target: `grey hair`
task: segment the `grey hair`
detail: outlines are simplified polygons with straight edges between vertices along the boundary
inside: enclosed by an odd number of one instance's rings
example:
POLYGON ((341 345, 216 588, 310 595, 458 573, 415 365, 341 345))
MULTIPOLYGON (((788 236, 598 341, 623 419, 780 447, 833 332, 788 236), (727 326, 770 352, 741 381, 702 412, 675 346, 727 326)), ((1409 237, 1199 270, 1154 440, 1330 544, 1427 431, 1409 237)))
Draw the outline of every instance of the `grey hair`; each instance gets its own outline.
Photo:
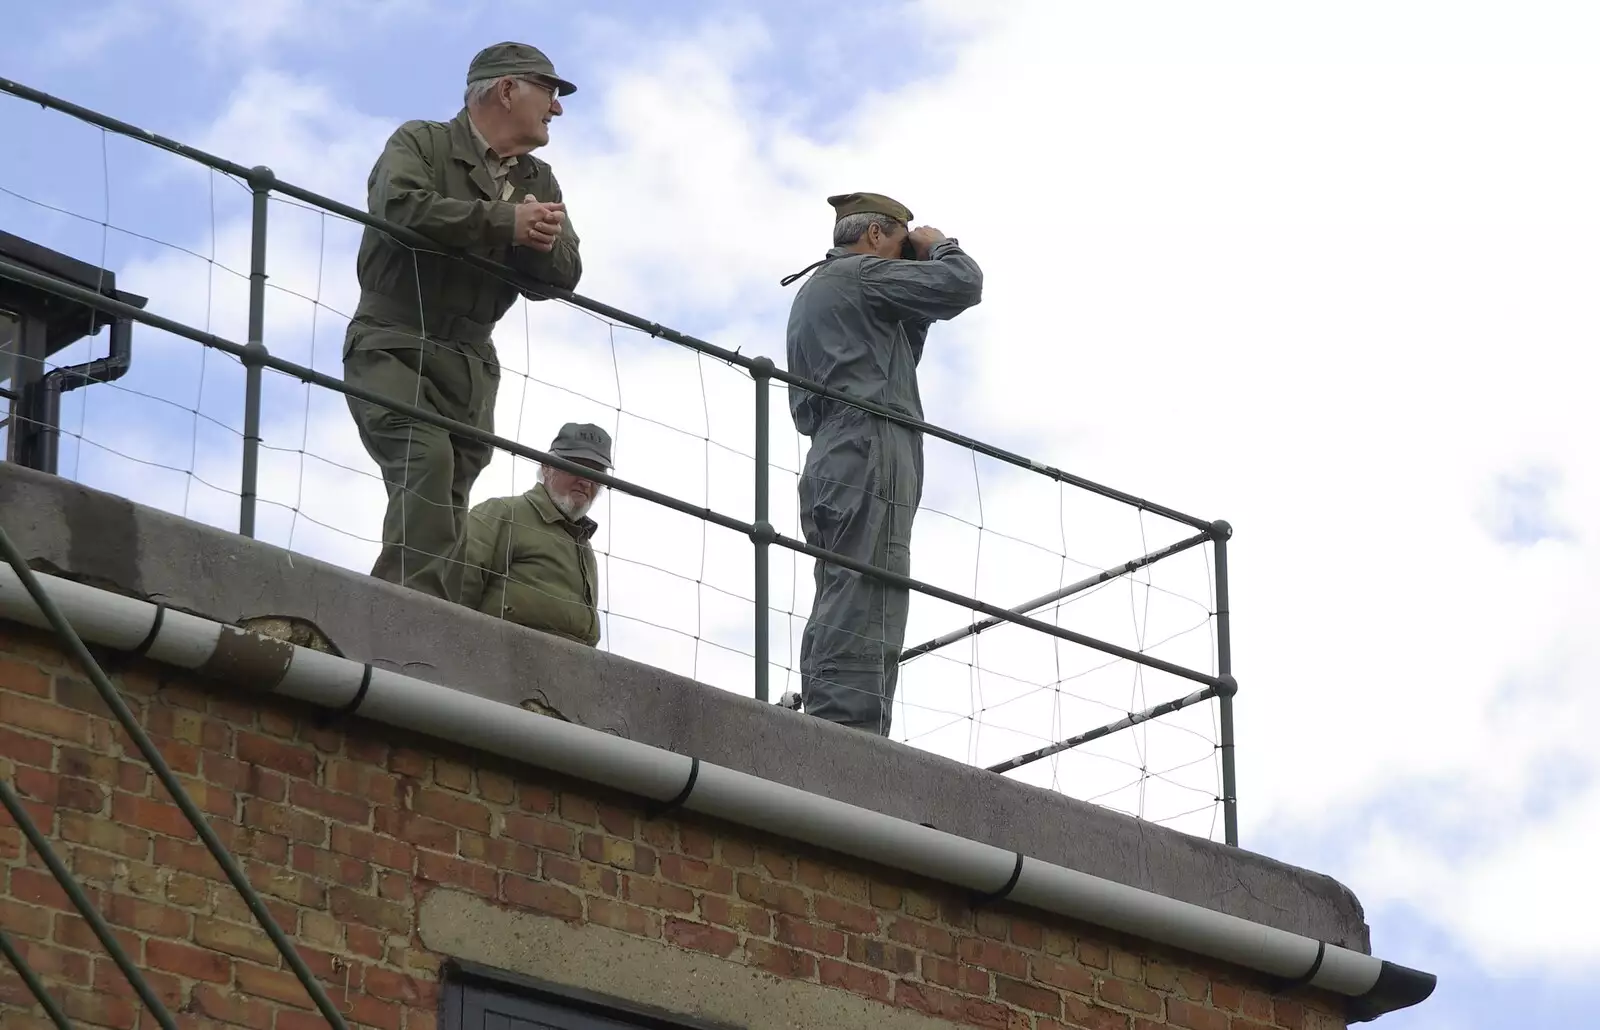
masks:
POLYGON ((888 215, 874 212, 863 212, 846 216, 835 223, 833 234, 834 246, 847 246, 858 242, 875 223, 885 235, 892 235, 901 223, 888 215))
POLYGON ((469 82, 464 93, 464 104, 470 107, 481 103, 503 78, 516 81, 516 76, 497 76, 495 77, 476 80, 469 82))

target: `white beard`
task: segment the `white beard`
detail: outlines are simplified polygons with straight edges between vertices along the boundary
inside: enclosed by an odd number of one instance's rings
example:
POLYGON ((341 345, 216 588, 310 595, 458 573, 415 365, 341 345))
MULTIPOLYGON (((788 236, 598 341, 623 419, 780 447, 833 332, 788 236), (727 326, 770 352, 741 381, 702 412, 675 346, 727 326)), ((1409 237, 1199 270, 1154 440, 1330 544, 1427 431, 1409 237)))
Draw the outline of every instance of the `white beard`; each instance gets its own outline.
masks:
POLYGON ((570 520, 575 522, 580 520, 587 514, 593 503, 592 499, 582 499, 571 494, 559 495, 549 490, 547 485, 547 491, 552 502, 563 515, 570 520))

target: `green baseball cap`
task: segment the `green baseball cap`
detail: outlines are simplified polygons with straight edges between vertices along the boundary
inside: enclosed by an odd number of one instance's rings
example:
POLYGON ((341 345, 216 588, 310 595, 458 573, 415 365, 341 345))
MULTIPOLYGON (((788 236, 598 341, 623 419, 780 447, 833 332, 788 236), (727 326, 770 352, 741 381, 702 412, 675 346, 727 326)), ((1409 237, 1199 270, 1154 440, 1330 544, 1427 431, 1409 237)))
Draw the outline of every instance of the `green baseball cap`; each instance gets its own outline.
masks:
POLYGON ((563 425, 549 448, 549 453, 572 461, 591 465, 602 471, 611 469, 611 451, 612 443, 610 435, 600 426, 592 424, 567 423, 563 425))
POLYGON ((883 214, 909 225, 913 217, 911 211, 902 204, 882 194, 859 192, 830 196, 827 202, 834 207, 836 212, 836 221, 855 214, 872 213, 883 214))
POLYGON ((466 81, 471 82, 508 76, 538 76, 556 84, 559 96, 569 95, 577 91, 575 85, 557 76, 553 63, 543 52, 529 45, 513 42, 501 42, 485 48, 475 56, 469 66, 466 81))

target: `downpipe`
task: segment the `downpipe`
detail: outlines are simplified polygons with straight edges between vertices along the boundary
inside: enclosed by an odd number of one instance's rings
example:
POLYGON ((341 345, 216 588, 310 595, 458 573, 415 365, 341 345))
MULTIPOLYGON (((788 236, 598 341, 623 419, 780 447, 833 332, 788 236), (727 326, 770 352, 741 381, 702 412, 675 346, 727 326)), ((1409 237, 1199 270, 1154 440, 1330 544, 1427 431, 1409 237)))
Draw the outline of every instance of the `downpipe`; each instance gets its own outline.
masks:
MULTIPOLYGON (((981 905, 1003 899, 1266 974, 1286 990, 1309 986, 1347 998, 1346 1019, 1360 1023, 1428 999, 1437 977, 1366 954, 1084 873, 627 739, 340 657, 329 655, 148 602, 40 573, 33 574, 85 641, 225 682, 242 693, 268 692, 448 741, 644 798, 652 819, 679 808, 835 851, 964 889, 981 905)), ((49 624, 12 567, 0 564, 0 617, 41 629, 49 624)))

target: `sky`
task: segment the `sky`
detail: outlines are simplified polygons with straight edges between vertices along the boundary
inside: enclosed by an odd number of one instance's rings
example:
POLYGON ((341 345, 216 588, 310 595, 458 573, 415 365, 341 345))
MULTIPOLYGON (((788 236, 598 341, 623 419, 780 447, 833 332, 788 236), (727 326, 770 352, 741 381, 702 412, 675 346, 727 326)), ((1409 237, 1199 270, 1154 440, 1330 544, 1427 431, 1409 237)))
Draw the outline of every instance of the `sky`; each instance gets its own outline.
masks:
MULTIPOLYGON (((831 192, 883 190, 960 241, 986 272, 983 304, 932 332, 920 378, 933 422, 1199 517, 1228 519, 1242 845, 1339 878, 1364 902, 1376 954, 1441 975, 1435 998, 1382 1024, 1403 1029, 1583 1024, 1596 998, 1598 902, 1581 885, 1600 831, 1597 505, 1596 278, 1600 12, 1583 3, 1355 2, 1335 5, 797 0, 783 5, 591 2, 571 11, 540 4, 275 0, 232 9, 198 0, 80 4, 66 21, 36 5, 8 14, 0 61, 8 77, 356 205, 382 141, 401 120, 453 116, 472 52, 502 38, 535 42, 578 87, 543 153, 560 178, 587 265, 578 292, 733 349, 780 358, 789 292, 776 283, 827 249, 831 192)), ((0 227, 110 268, 157 313, 244 340, 249 192, 174 157, 0 95, 0 227)), ((615 433, 619 477, 746 519, 752 510, 753 384, 741 371, 557 304, 517 305, 495 336, 506 371, 495 418, 502 435, 541 448, 565 420, 594 420, 615 433)), ((1189 535, 1188 529, 933 440, 913 547, 915 577, 1007 606, 1189 535)), ((141 328, 129 376, 67 398, 61 474, 223 527, 237 525, 242 372, 232 359, 141 328)), ((894 738, 967 762, 992 763, 1186 692, 1191 684, 1008 626, 906 665, 894 738)), ((748 540, 611 493, 597 506, 607 649, 749 693, 752 575, 748 540)), ((374 557, 384 497, 340 398, 268 375, 258 536, 363 571, 374 557)), ((1012 775, 1220 839, 1214 706, 1206 704, 1012 775)), ((353 286, 354 226, 277 201, 268 225, 267 347, 334 375, 353 286)), ((1041 616, 1200 670, 1213 672, 1212 568, 1198 548, 1041 616)), ((773 691, 790 689, 811 564, 774 551, 774 648, 773 691)), ((802 446, 773 392, 773 521, 794 536, 794 476, 802 446)), ((531 487, 534 467, 501 454, 480 479, 473 500, 531 487)), ((908 644, 966 624, 968 612, 918 597, 908 644)), ((84 361, 103 339, 62 356, 84 361)))

